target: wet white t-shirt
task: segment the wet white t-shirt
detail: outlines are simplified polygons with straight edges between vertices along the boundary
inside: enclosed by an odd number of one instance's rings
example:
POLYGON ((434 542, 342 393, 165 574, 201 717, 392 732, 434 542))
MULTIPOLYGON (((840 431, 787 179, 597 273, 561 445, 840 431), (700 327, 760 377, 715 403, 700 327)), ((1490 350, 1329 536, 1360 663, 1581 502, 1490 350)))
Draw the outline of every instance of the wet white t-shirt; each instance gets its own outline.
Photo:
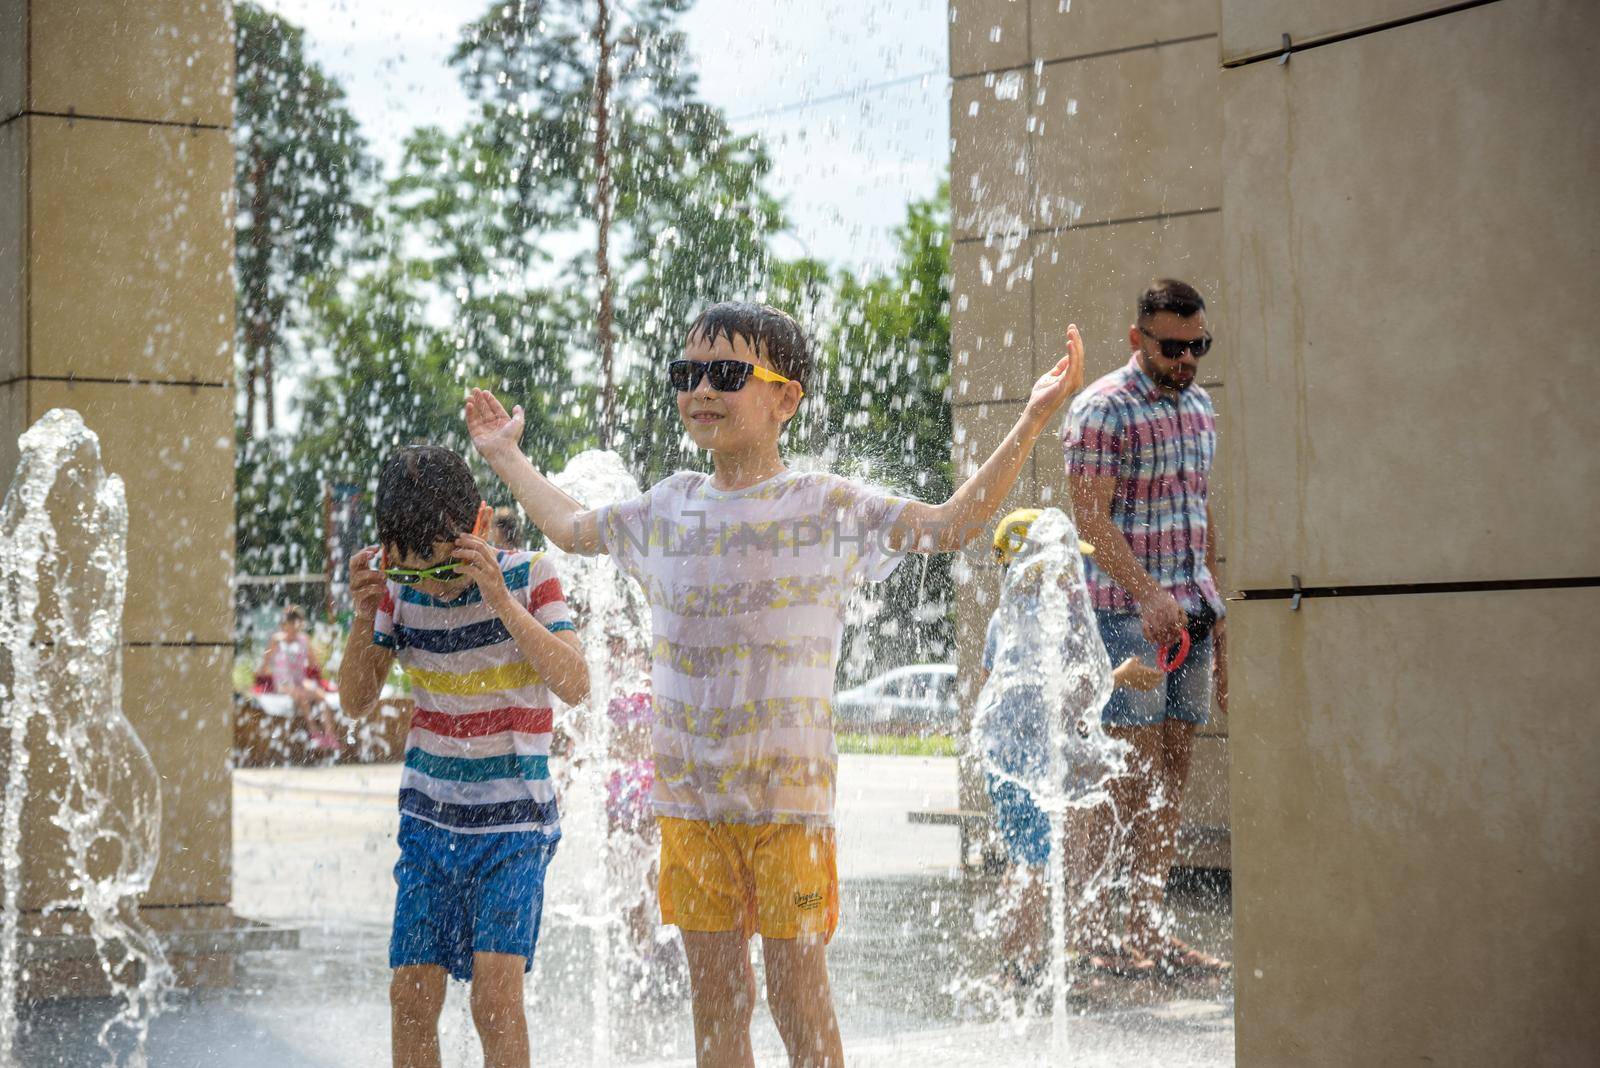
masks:
POLYGON ((833 819, 837 757, 831 716, 835 675, 847 604, 856 585, 887 578, 902 556, 887 545, 889 531, 906 502, 834 474, 785 472, 744 490, 719 491, 705 474, 684 472, 671 476, 633 500, 598 509, 601 543, 622 570, 641 583, 652 611, 655 782, 651 799, 658 815, 721 822, 830 824, 833 819))

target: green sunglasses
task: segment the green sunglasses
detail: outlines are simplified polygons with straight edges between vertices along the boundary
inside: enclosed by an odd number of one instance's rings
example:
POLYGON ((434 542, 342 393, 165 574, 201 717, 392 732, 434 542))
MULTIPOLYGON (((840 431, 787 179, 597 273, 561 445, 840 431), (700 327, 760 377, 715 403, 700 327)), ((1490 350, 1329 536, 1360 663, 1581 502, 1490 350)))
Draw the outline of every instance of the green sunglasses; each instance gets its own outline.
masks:
MULTIPOLYGON (((462 565, 460 561, 453 560, 429 568, 418 569, 393 568, 380 565, 380 569, 386 578, 402 585, 414 585, 426 579, 432 578, 442 581, 451 581, 458 577, 458 572, 462 565)), ((471 533, 475 537, 482 537, 487 531, 493 515, 492 509, 481 501, 471 533)), ((386 550, 384 556, 385 562, 387 555, 386 550)))
POLYGON ((455 579, 461 566, 460 562, 450 562, 423 569, 386 568, 382 569, 384 576, 388 579, 402 585, 413 585, 430 578, 442 581, 449 581, 455 579))

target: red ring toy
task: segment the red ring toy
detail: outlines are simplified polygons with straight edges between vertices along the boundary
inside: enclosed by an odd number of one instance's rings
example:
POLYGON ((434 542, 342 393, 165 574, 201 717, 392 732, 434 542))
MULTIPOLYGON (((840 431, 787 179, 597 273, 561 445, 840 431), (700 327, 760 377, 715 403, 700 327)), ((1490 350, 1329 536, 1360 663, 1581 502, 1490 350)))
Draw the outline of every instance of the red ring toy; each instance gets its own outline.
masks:
POLYGON ((1191 639, 1186 629, 1180 632, 1180 637, 1178 642, 1159 648, 1157 656, 1157 666, 1164 672, 1169 674, 1177 670, 1186 660, 1191 648, 1191 639))

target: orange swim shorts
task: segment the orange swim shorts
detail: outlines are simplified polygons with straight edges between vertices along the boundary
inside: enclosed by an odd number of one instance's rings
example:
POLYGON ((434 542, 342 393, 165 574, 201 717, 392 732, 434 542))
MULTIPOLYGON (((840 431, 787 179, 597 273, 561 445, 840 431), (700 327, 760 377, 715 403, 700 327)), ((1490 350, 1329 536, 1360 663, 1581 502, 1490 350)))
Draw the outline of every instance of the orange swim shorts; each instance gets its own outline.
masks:
POLYGON ((820 935, 825 942, 832 937, 839 920, 839 899, 834 830, 794 824, 732 824, 659 817, 661 840, 659 892, 663 922, 684 931, 707 932, 742 931, 746 938, 757 932, 765 938, 785 939, 820 935))

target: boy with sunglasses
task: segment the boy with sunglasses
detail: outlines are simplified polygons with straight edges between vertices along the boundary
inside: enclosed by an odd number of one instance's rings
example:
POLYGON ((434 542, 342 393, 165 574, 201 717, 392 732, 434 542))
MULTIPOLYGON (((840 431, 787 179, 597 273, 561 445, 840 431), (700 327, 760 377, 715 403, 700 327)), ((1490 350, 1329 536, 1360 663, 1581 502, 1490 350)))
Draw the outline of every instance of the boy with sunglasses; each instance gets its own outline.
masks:
POLYGON ((856 584, 885 579, 907 551, 955 551, 982 530, 1008 492, 1044 425, 1082 381, 1082 347, 1075 327, 1069 328, 1069 353, 1036 383, 1021 418, 994 454, 946 503, 935 505, 886 495, 828 472, 788 470, 779 449, 780 436, 802 401, 812 360, 805 334, 790 316, 767 306, 728 302, 708 308, 689 328, 683 357, 663 369, 677 392, 677 408, 690 440, 711 454, 712 474, 680 471, 631 501, 587 511, 536 472, 518 448, 524 417, 481 390, 472 392, 465 414, 474 444, 551 542, 569 552, 606 553, 643 586, 653 611, 653 804, 662 832, 659 884, 663 921, 680 927, 689 964, 698 1060, 707 1065, 751 1065, 750 1027, 756 992, 747 943, 754 932, 762 935, 769 1004, 793 1064, 843 1065, 824 952, 838 920, 838 889, 833 831, 836 756, 831 703, 845 609, 856 584))
POLYGON ((439 1066, 438 1025, 448 975, 472 982, 471 1000, 487 1066, 527 1066, 529 1051, 522 978, 530 968, 540 926, 544 876, 560 835, 556 802, 547 767, 552 725, 551 693, 574 705, 587 695, 588 672, 555 571, 542 554, 492 548, 483 538, 491 515, 463 458, 448 450, 423 444, 401 449, 389 458, 380 475, 376 503, 379 546, 362 550, 351 562, 350 579, 356 614, 340 670, 344 707, 355 715, 369 714, 397 656, 410 678, 414 703, 400 790, 398 889, 390 955, 393 1060, 397 1066, 439 1066))

